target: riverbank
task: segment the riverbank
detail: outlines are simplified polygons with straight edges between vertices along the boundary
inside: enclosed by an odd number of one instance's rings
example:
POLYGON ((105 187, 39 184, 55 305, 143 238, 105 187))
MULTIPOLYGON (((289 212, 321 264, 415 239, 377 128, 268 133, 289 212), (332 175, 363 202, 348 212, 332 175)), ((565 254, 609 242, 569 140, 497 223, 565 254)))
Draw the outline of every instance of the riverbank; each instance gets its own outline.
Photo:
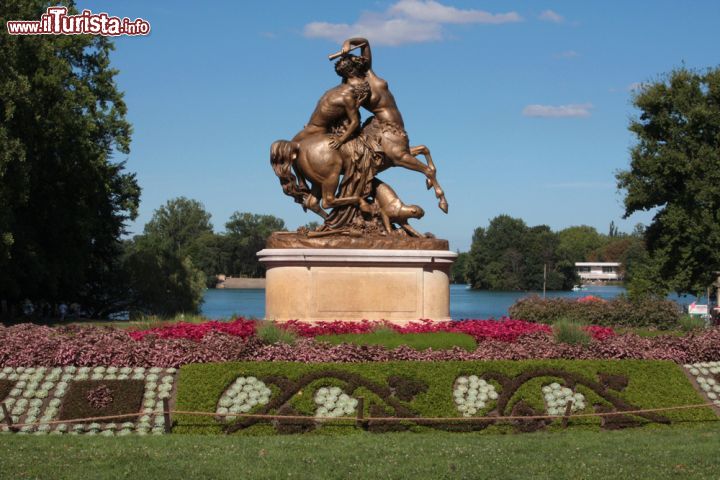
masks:
POLYGON ((265 278, 230 277, 221 277, 215 287, 217 289, 265 289, 265 278))

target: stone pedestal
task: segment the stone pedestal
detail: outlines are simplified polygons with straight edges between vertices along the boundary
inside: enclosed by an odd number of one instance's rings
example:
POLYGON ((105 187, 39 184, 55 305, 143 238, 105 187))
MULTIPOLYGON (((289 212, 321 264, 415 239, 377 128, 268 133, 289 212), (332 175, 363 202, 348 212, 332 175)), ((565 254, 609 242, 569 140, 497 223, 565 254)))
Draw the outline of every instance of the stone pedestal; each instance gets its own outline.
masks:
POLYGON ((280 322, 294 319, 308 322, 342 320, 352 321, 367 320, 385 320, 401 323, 422 319, 449 320, 449 270, 457 254, 447 250, 350 249, 346 248, 267 248, 258 252, 259 259, 266 267, 266 319, 280 322))

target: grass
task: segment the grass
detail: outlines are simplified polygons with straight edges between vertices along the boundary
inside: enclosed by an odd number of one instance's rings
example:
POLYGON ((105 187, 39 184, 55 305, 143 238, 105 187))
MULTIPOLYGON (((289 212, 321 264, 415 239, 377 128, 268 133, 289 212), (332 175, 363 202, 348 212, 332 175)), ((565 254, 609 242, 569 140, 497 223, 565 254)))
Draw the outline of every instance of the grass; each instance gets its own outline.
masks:
POLYGON ((361 334, 323 335, 316 337, 316 341, 328 342, 333 344, 350 343, 361 345, 382 345, 388 348, 394 348, 402 345, 406 345, 417 350, 425 350, 429 348, 436 350, 450 349, 457 346, 469 351, 477 349, 477 343, 472 336, 462 333, 449 332, 415 333, 402 334, 390 329, 379 329, 373 332, 361 334))
POLYGON ((569 318, 559 318, 552 326, 554 337, 557 342, 573 345, 587 345, 590 341, 590 335, 583 329, 584 325, 582 323, 569 318))
POLYGON ((68 479, 83 478, 101 479, 132 478, 175 479, 180 478, 251 478, 255 479, 296 478, 344 479, 348 478, 431 479, 495 478, 522 479, 594 478, 716 479, 720 470, 718 424, 696 429, 677 428, 665 431, 630 430, 611 432, 568 431, 563 433, 484 436, 469 434, 366 434, 329 438, 321 436, 238 437, 174 436, 110 438, 57 436, 1 436, 0 476, 13 479, 42 478, 68 479))
POLYGON ((290 345, 294 345, 297 339, 297 335, 294 332, 280 328, 276 323, 269 321, 261 321, 256 328, 256 335, 263 343, 270 344, 274 344, 278 343, 290 345))
POLYGON ((685 315, 680 318, 680 327, 683 332, 691 332, 696 330, 700 330, 706 328, 705 320, 698 316, 685 315))

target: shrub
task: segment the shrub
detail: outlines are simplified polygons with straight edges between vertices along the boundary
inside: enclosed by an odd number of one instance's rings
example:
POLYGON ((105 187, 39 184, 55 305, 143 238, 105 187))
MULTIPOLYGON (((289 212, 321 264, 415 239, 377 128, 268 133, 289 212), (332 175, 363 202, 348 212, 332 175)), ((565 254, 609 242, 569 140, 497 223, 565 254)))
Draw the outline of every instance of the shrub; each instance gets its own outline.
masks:
POLYGON ((579 322, 576 321, 569 318, 561 318, 553 324, 553 332, 555 340, 560 343, 565 343, 571 345, 587 345, 590 341, 590 334, 585 330, 585 326, 579 322))
POLYGON ((575 300, 563 298, 551 298, 543 299, 538 296, 531 296, 519 300, 508 310, 512 318, 521 319, 525 321, 551 324, 560 318, 569 317, 590 325, 640 327, 655 327, 659 329, 671 329, 678 326, 681 314, 679 307, 675 302, 669 300, 648 298, 631 300, 626 297, 620 297, 607 301, 594 297, 575 300))
POLYGON ((296 343, 297 337, 293 331, 281 328, 275 323, 271 321, 263 321, 258 323, 256 330, 256 335, 261 342, 265 344, 274 344, 278 343, 290 345, 294 345, 296 343))
POLYGON ((473 337, 464 333, 448 332, 422 333, 412 333, 402 334, 390 329, 382 328, 369 333, 359 334, 329 335, 323 335, 316 337, 317 341, 335 344, 350 343, 358 345, 381 345, 387 348, 394 348, 404 345, 417 350, 425 350, 429 348, 436 350, 444 350, 458 347, 470 351, 477 349, 477 343, 473 337))
POLYGON ((683 315, 680 319, 679 325, 682 331, 687 332, 704 329, 706 326, 705 320, 700 317, 696 316, 688 315, 683 315))

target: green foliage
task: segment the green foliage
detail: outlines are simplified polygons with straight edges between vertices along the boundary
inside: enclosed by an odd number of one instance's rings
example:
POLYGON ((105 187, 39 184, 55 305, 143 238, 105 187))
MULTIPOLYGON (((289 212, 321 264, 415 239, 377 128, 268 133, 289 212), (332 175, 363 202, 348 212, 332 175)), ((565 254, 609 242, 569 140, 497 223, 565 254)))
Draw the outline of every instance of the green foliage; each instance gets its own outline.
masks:
POLYGON ((560 343, 564 343, 572 345, 585 345, 589 344, 591 339, 589 334, 584 329, 584 324, 570 318, 562 317, 553 323, 552 327, 555 340, 560 343))
POLYGON ((450 274, 450 279, 451 283, 458 284, 464 284, 468 283, 467 277, 468 269, 468 265, 470 258, 470 254, 467 252, 458 252, 458 256, 454 263, 452 264, 450 274))
POLYGON ((594 227, 583 225, 580 226, 572 226, 558 232, 559 243, 558 246, 558 255, 567 260, 573 262, 581 262, 589 260, 589 254, 602 246, 605 240, 597 231, 594 227))
POLYGON ((197 250, 196 243, 198 239, 213 232, 213 227, 210 221, 211 216, 199 201, 182 197, 167 200, 166 204, 156 209, 151 220, 144 226, 144 235, 152 239, 163 249, 177 254, 183 258, 189 256, 193 258, 197 250))
POLYGON ((670 300, 644 296, 636 299, 621 297, 608 301, 601 300, 580 302, 575 300, 559 298, 551 298, 543 299, 538 296, 531 296, 519 300, 509 308, 509 317, 529 321, 550 324, 561 318, 566 317, 591 325, 595 325, 615 327, 623 326, 628 327, 653 327, 664 330, 676 328, 679 324, 681 312, 677 304, 670 300))
POLYGON ((139 236, 127 245, 123 266, 127 273, 129 285, 129 309, 141 313, 159 315, 165 317, 183 313, 198 313, 206 281, 205 275, 193 265, 189 257, 181 258, 178 253, 169 250, 160 242, 155 242, 153 237, 139 236))
POLYGON ((626 217, 638 211, 657 210, 652 222, 644 233, 652 266, 643 273, 643 286, 638 291, 652 289, 659 295, 669 290, 681 293, 694 293, 703 291, 712 282, 712 272, 720 269, 720 136, 720 68, 710 69, 703 73, 681 68, 673 71, 662 80, 645 84, 632 101, 640 112, 639 117, 632 119, 629 128, 638 140, 631 150, 630 168, 617 174, 618 188, 627 191, 624 202, 626 217))
POLYGON ((258 322, 256 329, 256 335, 264 344, 274 344, 278 343, 292 345, 297 341, 297 336, 294 332, 281 328, 275 323, 271 321, 258 322))
POLYGON ((559 256, 558 252, 559 244, 558 235, 554 233, 546 226, 528 227, 523 220, 501 215, 491 220, 487 229, 480 227, 475 230, 466 269, 467 280, 477 289, 500 290, 541 290, 543 286, 544 265, 547 265, 547 289, 552 290, 570 289, 576 282, 576 276, 572 262, 559 256))
MULTIPOLYGON (((418 393, 412 399, 401 404, 424 417, 454 417, 458 415, 453 398, 453 383, 458 376, 474 374, 479 376, 491 372, 513 377, 525 372, 542 369, 558 369, 597 382, 601 374, 625 376, 629 381, 626 388, 613 394, 636 408, 657 408, 702 403, 702 399, 692 386, 678 365, 667 361, 640 361, 636 360, 604 361, 533 360, 529 361, 435 362, 395 362, 324 364, 277 362, 251 362, 185 365, 180 369, 176 405, 177 410, 214 412, 221 394, 239 376, 254 376, 261 379, 272 376, 286 377, 295 381, 312 372, 329 370, 357 374, 374 383, 387 386, 392 377, 404 377, 428 386, 427 390, 418 393)), ((211 417, 176 415, 173 433, 222 433, 222 424, 211 417)), ((710 407, 662 412, 670 421, 688 424, 692 422, 715 421, 716 417, 710 407)), ((296 393, 290 401, 302 415, 313 415, 315 405, 306 399, 314 394, 315 388, 338 381, 330 379, 316 382, 296 393)), ((545 410, 541 393, 527 383, 517 391, 511 403, 517 402, 521 398, 533 408, 540 411, 545 410)), ((352 423, 347 423, 320 427, 317 433, 358 433, 352 423)), ((600 426, 597 418, 575 418, 569 425, 583 428, 596 429, 600 426)), ((272 432, 263 425, 256 425, 239 431, 240 435, 265 434, 272 432)), ((367 394, 364 413, 366 417, 373 405, 385 408, 379 398, 367 394)), ((482 433, 505 432, 512 430, 509 425, 497 425, 485 429, 482 433)), ((582 391, 589 400, 607 402, 600 397, 594 398, 587 389, 582 391)), ((560 421, 556 420, 550 426, 550 430, 559 428, 560 421)), ((412 427, 417 431, 425 431, 430 427, 412 427)), ((553 377, 547 377, 547 381, 558 381, 553 377)), ((664 428, 658 424, 652 424, 657 428, 664 428)))
POLYGON ((690 332, 696 330, 700 330, 706 328, 705 320, 698 316, 688 315, 683 315, 680 319, 679 325, 681 330, 684 332, 690 332))
POLYGON ((370 333, 358 334, 324 335, 316 337, 316 341, 321 341, 334 344, 349 343, 360 345, 381 345, 391 349, 403 345, 418 350, 425 350, 429 348, 436 350, 450 349, 454 347, 459 347, 469 351, 474 351, 477 347, 477 341, 471 336, 463 333, 447 332, 419 333, 408 333, 402 334, 390 329, 385 330, 377 330, 370 333))
MULTIPOLYGON (((119 241, 128 221, 136 217, 140 191, 134 174, 125 172, 124 162, 113 161, 113 153, 129 154, 131 126, 126 120, 126 106, 115 83, 116 70, 111 69, 109 55, 114 46, 108 37, 85 35, 10 36, 4 27, 7 20, 38 19, 48 6, 59 3, 40 0, 6 0, 0 3, 0 132, 0 284, 1 297, 16 306, 26 297, 34 301, 102 303, 95 295, 106 282, 114 280, 112 271, 121 252, 119 241)), ((72 1, 61 1, 73 13, 78 13, 72 1)))
POLYGON ((265 247, 266 240, 272 232, 285 230, 284 221, 271 215, 263 215, 247 213, 235 212, 226 224, 226 232, 228 247, 232 253, 226 274, 254 277, 264 277, 264 268, 257 259, 257 252, 265 247))

